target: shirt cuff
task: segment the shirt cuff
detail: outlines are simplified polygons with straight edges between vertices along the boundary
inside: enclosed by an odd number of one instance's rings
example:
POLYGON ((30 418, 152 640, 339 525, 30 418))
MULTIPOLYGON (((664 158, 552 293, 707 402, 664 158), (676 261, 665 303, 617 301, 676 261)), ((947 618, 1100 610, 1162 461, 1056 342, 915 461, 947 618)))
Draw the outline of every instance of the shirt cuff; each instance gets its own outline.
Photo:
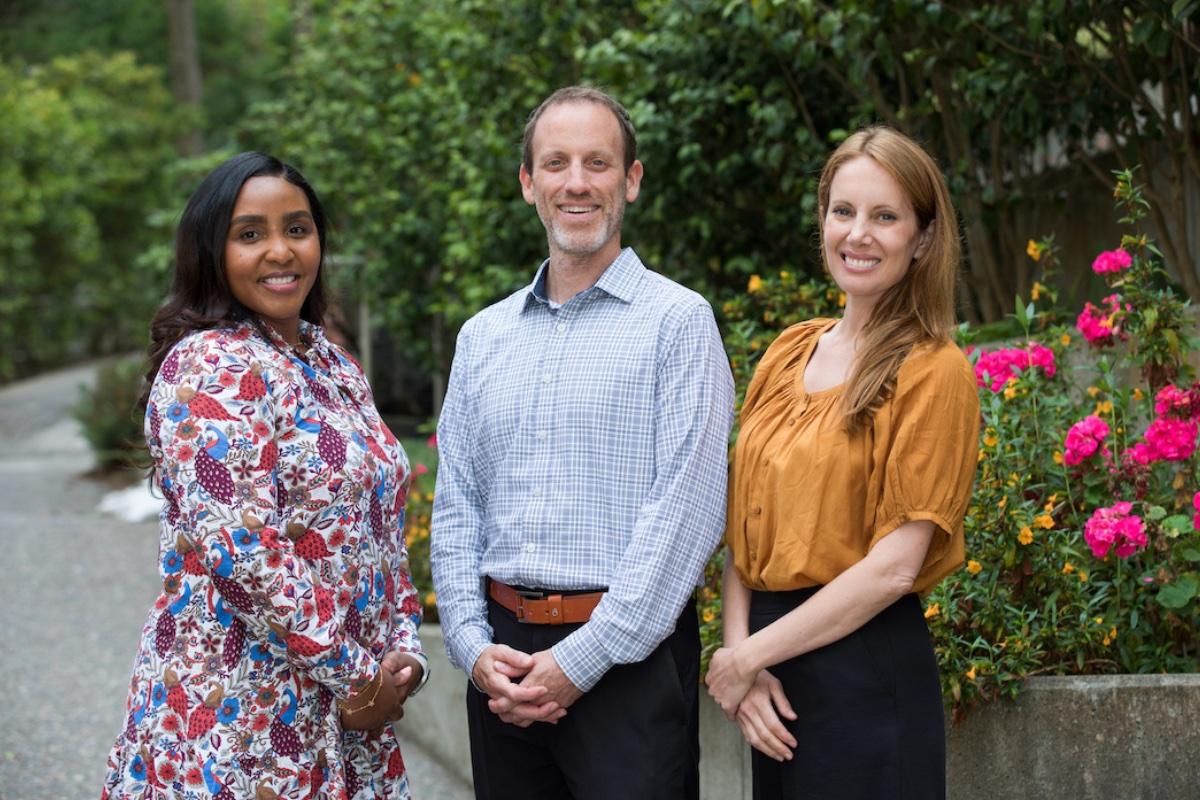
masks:
POLYGON ((584 692, 590 691, 609 669, 616 663, 601 644, 601 638, 594 624, 588 623, 552 647, 551 652, 560 668, 571 682, 580 690, 584 692))
POLYGON ((483 628, 472 625, 465 627, 453 635, 445 637, 447 654, 452 663, 471 677, 474 665, 483 651, 493 643, 490 636, 490 632, 483 628))
POLYGON ((409 652, 406 654, 418 660, 422 668, 422 672, 421 677, 418 683, 409 693, 409 697, 415 696, 426 684, 430 676, 430 662, 423 652, 409 652))

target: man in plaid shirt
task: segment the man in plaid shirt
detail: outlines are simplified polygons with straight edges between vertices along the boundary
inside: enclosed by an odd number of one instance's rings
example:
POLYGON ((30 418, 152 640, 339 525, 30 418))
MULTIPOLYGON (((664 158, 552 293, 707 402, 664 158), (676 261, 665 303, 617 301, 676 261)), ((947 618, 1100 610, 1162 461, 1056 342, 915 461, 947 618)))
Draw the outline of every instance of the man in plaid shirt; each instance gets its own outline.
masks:
POLYGON ((612 97, 589 87, 567 87, 548 97, 528 118, 519 175, 525 200, 535 206, 547 233, 549 255, 529 285, 472 318, 461 330, 438 433, 440 460, 433 520, 432 564, 448 654, 471 677, 467 700, 476 795, 481 798, 697 798, 699 630, 691 595, 724 527, 728 438, 734 401, 732 379, 710 306, 697 294, 650 270, 619 240, 625 205, 638 197, 643 172, 629 115, 612 97))

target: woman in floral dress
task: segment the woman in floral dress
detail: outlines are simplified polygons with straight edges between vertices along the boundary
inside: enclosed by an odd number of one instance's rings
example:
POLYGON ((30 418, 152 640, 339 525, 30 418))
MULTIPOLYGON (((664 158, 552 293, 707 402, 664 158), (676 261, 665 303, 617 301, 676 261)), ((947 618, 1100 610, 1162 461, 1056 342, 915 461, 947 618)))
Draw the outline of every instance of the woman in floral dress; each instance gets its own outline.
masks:
POLYGON ((297 171, 269 156, 250 152, 228 160, 207 177, 190 200, 179 225, 173 293, 152 324, 145 429, 155 484, 162 492, 159 566, 163 587, 143 631, 131 680, 124 726, 111 752, 102 798, 350 798, 408 798, 403 760, 390 721, 401 716, 403 701, 422 684, 427 672, 417 635, 421 607, 409 577, 402 532, 409 468, 403 451, 376 411, 363 371, 319 326, 325 305, 322 282, 325 221, 317 196, 297 171))

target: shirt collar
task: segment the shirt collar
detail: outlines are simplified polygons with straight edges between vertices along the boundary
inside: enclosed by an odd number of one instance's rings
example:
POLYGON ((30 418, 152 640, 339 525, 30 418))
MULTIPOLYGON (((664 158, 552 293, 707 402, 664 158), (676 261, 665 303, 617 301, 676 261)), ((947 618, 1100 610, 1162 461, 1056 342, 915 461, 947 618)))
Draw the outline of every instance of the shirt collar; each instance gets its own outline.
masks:
MULTIPOLYGON (((645 268, 632 247, 625 247, 602 274, 593 286, 621 301, 627 303, 632 302, 642 279, 645 268)), ((540 266, 532 282, 528 287, 525 302, 522 311, 527 310, 535 302, 548 306, 549 299, 546 293, 546 278, 550 259, 546 259, 540 266)))

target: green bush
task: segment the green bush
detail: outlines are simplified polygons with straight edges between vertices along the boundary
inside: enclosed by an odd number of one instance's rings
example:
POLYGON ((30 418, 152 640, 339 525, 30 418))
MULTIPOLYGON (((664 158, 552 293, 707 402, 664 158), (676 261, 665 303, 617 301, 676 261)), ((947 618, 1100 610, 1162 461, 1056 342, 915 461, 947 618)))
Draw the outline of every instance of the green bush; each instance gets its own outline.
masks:
POLYGON ((96 457, 98 467, 104 471, 134 467, 146 461, 142 414, 138 404, 143 385, 144 363, 139 359, 124 359, 105 362, 97 369, 95 386, 81 388, 79 401, 72 407, 72 416, 81 423, 87 441, 96 457))
POLYGON ((34 66, 0 63, 0 208, 0 381, 89 355, 120 352, 142 343, 149 318, 166 288, 163 274, 145 269, 137 258, 156 236, 146 223, 146 215, 162 202, 164 167, 175 159, 171 144, 176 126, 160 71, 137 64, 129 53, 109 56, 86 53, 34 66))

